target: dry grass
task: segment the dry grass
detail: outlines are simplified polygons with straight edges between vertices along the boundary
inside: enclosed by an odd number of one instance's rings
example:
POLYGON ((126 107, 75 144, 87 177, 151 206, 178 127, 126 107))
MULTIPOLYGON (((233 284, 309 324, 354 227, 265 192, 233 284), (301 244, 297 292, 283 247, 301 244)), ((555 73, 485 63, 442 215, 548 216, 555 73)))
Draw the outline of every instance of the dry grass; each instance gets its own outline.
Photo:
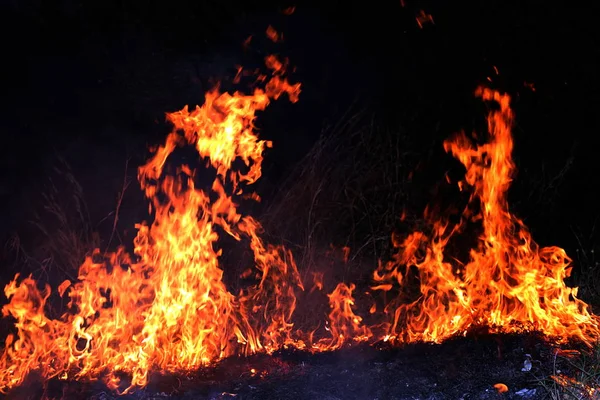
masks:
POLYGON ((545 213, 549 214, 555 211, 557 207, 559 198, 564 188, 564 184, 568 178, 569 173, 572 171, 575 159, 574 154, 576 148, 573 147, 569 156, 565 160, 563 165, 558 169, 553 169, 549 167, 543 162, 539 168, 524 171, 525 179, 520 179, 523 189, 518 192, 525 194, 521 198, 517 199, 516 205, 523 204, 533 206, 545 213))
POLYGON ((596 259, 594 245, 593 241, 594 237, 593 233, 586 238, 580 233, 573 230, 573 233, 579 245, 575 252, 573 260, 576 267, 575 284, 579 289, 578 295, 595 309, 600 305, 600 261, 596 259))
POLYGON ((554 355, 552 369, 551 373, 547 376, 542 378, 536 378, 539 384, 544 390, 549 398, 553 400, 587 400, 600 399, 600 345, 590 350, 582 350, 575 352, 570 352, 562 354, 560 350, 555 350, 554 355))
POLYGON ((384 129, 360 113, 345 115, 338 124, 327 128, 309 152, 300 162, 269 202, 260 219, 273 240, 284 244, 293 250, 304 279, 309 278, 313 271, 322 271, 323 260, 331 253, 331 247, 339 250, 344 247, 350 248, 349 258, 344 270, 338 272, 337 281, 342 281, 359 272, 347 270, 360 264, 370 264, 366 271, 371 271, 390 249, 390 234, 398 224, 403 214, 409 219, 405 209, 410 197, 410 173, 418 158, 413 151, 407 136, 400 131, 384 129))
POLYGON ((51 276, 61 275, 69 279, 75 279, 77 270, 86 255, 100 244, 98 236, 93 230, 83 190, 66 161, 59 157, 49 176, 40 198, 41 207, 31 222, 38 234, 39 241, 32 250, 21 244, 21 238, 16 234, 10 244, 11 248, 15 253, 15 261, 39 279, 48 282, 51 276))
POLYGON ((32 274, 38 281, 54 284, 65 279, 76 280, 77 271, 87 255, 102 245, 101 239, 96 228, 105 219, 113 218, 112 233, 110 239, 104 247, 111 246, 115 238, 119 238, 118 230, 119 212, 125 191, 130 183, 125 172, 123 186, 117 198, 116 209, 96 224, 92 221, 83 189, 66 160, 58 155, 54 166, 48 174, 47 182, 40 196, 38 208, 31 223, 34 228, 26 244, 21 240, 21 236, 15 233, 7 244, 6 251, 11 254, 14 269, 24 274, 32 274))

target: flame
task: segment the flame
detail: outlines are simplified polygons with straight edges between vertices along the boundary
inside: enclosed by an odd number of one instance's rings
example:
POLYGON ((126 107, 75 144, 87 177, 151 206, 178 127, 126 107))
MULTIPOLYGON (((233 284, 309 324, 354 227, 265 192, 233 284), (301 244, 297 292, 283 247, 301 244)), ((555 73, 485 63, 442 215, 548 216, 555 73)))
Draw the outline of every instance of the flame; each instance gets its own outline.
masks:
POLYGON ((266 36, 272 41, 276 43, 277 42, 283 41, 283 35, 278 32, 275 28, 270 25, 269 25, 266 31, 266 36))
POLYGON ((362 318, 353 312, 354 300, 352 294, 355 288, 355 284, 347 285, 341 282, 329 296, 328 294, 331 311, 329 315, 329 322, 331 335, 330 339, 324 340, 315 347, 321 350, 334 350, 340 348, 346 343, 352 340, 357 341, 367 341, 372 337, 372 333, 370 329, 362 324, 362 318))
MULTIPOLYGON (((124 394, 147 384, 150 371, 187 372, 234 354, 271 353, 286 346, 315 352, 333 350, 355 342, 378 341, 397 343, 420 341, 438 342, 481 324, 501 333, 535 329, 563 340, 575 337, 589 344, 599 338, 598 320, 577 297, 577 289, 567 287, 564 282, 570 271, 570 258, 558 247, 539 248, 523 223, 509 211, 506 194, 515 168, 511 158, 513 117, 509 96, 487 89, 478 89, 476 95, 499 106, 488 114, 489 141, 479 145, 463 133, 446 141, 443 147, 464 165, 467 175, 457 184, 461 190, 472 192, 458 224, 427 210, 426 217, 432 224, 429 232, 416 231, 403 239, 392 236, 397 252, 391 261, 380 262, 373 275, 375 292, 392 299, 379 306, 374 303, 366 310, 377 322, 369 327, 357 313, 353 284, 339 283, 328 296, 330 309, 324 328, 303 331, 295 327, 293 318, 297 305, 296 293, 305 289, 292 254, 286 247, 265 243, 260 222, 238 210, 241 200, 261 200, 257 194, 246 190, 260 178, 264 150, 273 144, 257 137, 254 126, 255 114, 286 93, 292 103, 298 100, 301 84, 290 84, 285 76, 289 62, 270 55, 264 59, 272 77, 260 76, 256 82, 264 85, 250 93, 221 93, 217 87, 206 94, 203 106, 166 114, 174 129, 138 171, 138 180, 150 204, 153 223, 138 223, 133 255, 121 248, 110 254, 97 250, 82 263, 76 282, 64 281, 56 292, 70 299, 67 310, 57 319, 45 309, 52 292, 47 284, 42 290, 34 279, 17 275, 3 290, 9 301, 1 311, 15 320, 15 333, 7 336, 0 360, 0 389, 3 393, 21 384, 32 370, 44 378, 103 380, 111 388, 124 394), (224 234, 249 247, 255 261, 241 276, 256 281, 233 292, 225 283, 219 240, 224 234), (449 242, 469 225, 479 225, 481 233, 467 260, 462 263, 451 257, 449 242), (204 164, 215 172, 210 188, 196 187, 200 170, 196 164, 174 165, 173 159, 181 147, 193 147, 204 164)), ((322 272, 313 273, 313 291, 324 289, 322 272)), ((346 263, 350 248, 341 249, 346 263)))
POLYGON ((477 144, 463 133, 445 141, 444 148, 462 163, 466 169, 465 179, 459 183, 459 188, 473 192, 458 224, 452 225, 447 219, 426 215, 430 219, 434 219, 430 233, 415 232, 402 241, 396 238, 394 244, 398 251, 393 260, 380 266, 374 275, 375 289, 389 291, 395 288, 400 292, 384 309, 388 317, 387 334, 399 341, 426 341, 439 342, 453 335, 463 333, 473 325, 486 325, 499 332, 517 332, 527 329, 539 330, 550 336, 562 338, 577 338, 589 344, 598 339, 599 330, 598 319, 589 312, 586 304, 577 298, 577 289, 567 287, 564 281, 571 273, 570 260, 563 249, 556 247, 538 247, 523 222, 509 212, 507 193, 515 167, 511 157, 513 146, 511 131, 513 119, 509 96, 486 88, 480 88, 475 93, 485 101, 496 103, 497 109, 491 110, 487 118, 490 141, 484 144, 477 144), (446 253, 449 241, 469 224, 481 224, 483 230, 475 248, 471 249, 469 259, 463 263, 450 259, 446 253), (417 278, 420 288, 418 296, 412 296, 404 290, 412 278, 417 278))
POLYGON ((323 291, 323 272, 312 272, 313 280, 313 286, 311 290, 311 292, 317 290, 321 291, 322 289, 323 291))
POLYGON ((152 225, 138 224, 133 258, 122 249, 103 258, 98 251, 83 262, 76 282, 63 282, 58 290, 61 295, 67 292, 70 298, 69 311, 57 319, 51 319, 44 312, 51 290, 47 287, 40 291, 31 276, 19 281, 19 275, 4 288, 10 303, 3 308, 3 315, 15 317, 17 334, 8 336, 0 363, 0 386, 3 391, 20 384, 31 370, 38 370, 44 378, 103 378, 112 389, 120 389, 123 372, 131 378, 124 392, 146 384, 149 371, 186 371, 233 354, 275 350, 290 341, 291 317, 295 307, 294 290, 303 288, 290 253, 283 248, 264 244, 259 235, 262 226, 252 218, 238 213, 235 196, 243 197, 245 187, 259 180, 264 149, 271 146, 270 142, 259 140, 254 131, 255 112, 266 108, 270 101, 286 93, 295 102, 300 91, 300 84, 291 84, 282 76, 285 64, 269 56, 265 62, 276 73, 263 89, 255 89, 251 95, 221 93, 217 88, 206 94, 204 105, 191 111, 187 107, 166 117, 174 125, 164 144, 158 147, 147 163, 139 168, 138 178, 154 213, 152 225), (247 240, 254 254, 259 284, 243 289, 237 296, 229 292, 223 281, 223 271, 219 265, 218 228, 239 241, 247 240), (197 170, 188 164, 172 168, 166 163, 176 149, 184 146, 194 146, 200 158, 215 169, 216 175, 210 190, 195 187, 197 170))

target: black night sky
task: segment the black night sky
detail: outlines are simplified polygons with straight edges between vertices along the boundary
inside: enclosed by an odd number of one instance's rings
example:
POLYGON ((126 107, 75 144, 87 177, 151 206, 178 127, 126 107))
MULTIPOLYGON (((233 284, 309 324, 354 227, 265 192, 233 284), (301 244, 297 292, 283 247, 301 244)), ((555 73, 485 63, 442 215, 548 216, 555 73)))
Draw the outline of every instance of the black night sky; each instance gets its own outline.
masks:
MULTIPOLYGON (((415 184, 425 199, 454 163, 442 150, 442 140, 456 131, 476 127, 486 111, 472 93, 480 83, 511 94, 517 117, 515 159, 520 170, 511 194, 515 211, 526 221, 542 244, 560 244, 571 252, 579 245, 572 231, 585 238, 584 247, 599 242, 592 229, 599 212, 600 169, 597 156, 600 36, 596 6, 534 0, 514 1, 401 1, 378 2, 264 3, 233 1, 60 1, 16 0, 2 2, 0 13, 3 44, 0 191, 3 239, 17 232, 26 241, 34 211, 43 201, 41 193, 58 155, 66 159, 84 190, 92 220, 99 221, 112 210, 123 176, 125 161, 129 159, 130 176, 145 158, 147 145, 161 142, 168 131, 163 113, 202 102, 204 92, 220 79, 225 90, 231 89, 236 65, 255 66, 270 52, 282 53, 297 69, 291 77, 304 85, 299 104, 291 105, 285 100, 269 108, 259 123, 261 135, 275 141, 265 160, 265 186, 272 189, 303 156, 326 127, 342 119, 348 110, 361 110, 376 123, 409 135, 421 162, 413 168, 422 172, 415 184), (268 24, 284 34, 285 42, 276 46, 263 37, 268 24), (435 19, 421 29, 415 19, 423 9, 435 19), (550 182, 544 191, 532 194, 537 181, 550 182), (242 42, 253 34, 252 48, 244 50, 242 42), (563 180, 551 181, 567 165, 563 180), (294 14, 287 16, 281 11, 296 5, 294 14)), ((143 199, 124 204, 125 226, 144 218, 143 199)), ((133 183, 131 197, 139 196, 133 183)))

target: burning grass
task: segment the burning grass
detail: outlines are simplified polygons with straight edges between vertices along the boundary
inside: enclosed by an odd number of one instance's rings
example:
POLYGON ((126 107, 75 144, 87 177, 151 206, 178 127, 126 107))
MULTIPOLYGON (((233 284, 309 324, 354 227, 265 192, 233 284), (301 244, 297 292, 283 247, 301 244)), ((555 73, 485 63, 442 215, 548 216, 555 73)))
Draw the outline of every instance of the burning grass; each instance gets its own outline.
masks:
MULTIPOLYGON (((479 331, 469 335, 450 339, 441 344, 418 343, 399 347, 384 342, 374 346, 365 344, 343 348, 335 352, 314 353, 282 350, 269 355, 261 354, 226 358, 214 366, 202 367, 185 375, 153 373, 146 387, 128 395, 118 396, 101 382, 66 382, 55 379, 44 385, 35 376, 28 378, 27 384, 12 392, 9 398, 19 399, 60 398, 66 400, 84 398, 110 400, 207 399, 316 399, 428 399, 435 400, 458 399, 484 400, 501 399, 546 399, 548 394, 535 378, 560 367, 565 372, 568 365, 555 357, 557 349, 540 334, 492 334, 479 331), (532 359, 532 370, 523 372, 523 361, 532 359), (508 390, 500 395, 497 387, 504 387, 508 390)), ((565 398, 566 390, 556 384, 555 391, 565 398)), ((555 382, 549 379, 546 384, 555 382)))
MULTIPOLYGON (((10 303, 3 307, 4 315, 14 318, 16 332, 7 336, 0 363, 0 387, 3 392, 21 386, 32 372, 42 379, 101 381, 109 388, 124 394, 146 386, 153 373, 186 374, 229 357, 270 354, 289 349, 320 353, 366 342, 395 346, 418 342, 440 343, 485 326, 492 333, 520 333, 538 330, 559 343, 574 339, 592 347, 600 334, 598 319, 564 282, 570 274, 570 259, 560 247, 538 247, 521 220, 510 212, 506 196, 515 168, 511 157, 513 113, 508 95, 480 87, 475 94, 490 106, 487 133, 471 137, 463 133, 446 140, 443 147, 465 167, 464 179, 449 182, 468 195, 465 206, 449 216, 429 207, 424 215, 428 225, 403 237, 393 236, 393 257, 374 263, 371 288, 358 288, 352 282, 338 282, 327 295, 318 271, 302 276, 290 249, 266 242, 262 222, 239 211, 241 202, 261 199, 250 187, 261 177, 263 153, 272 143, 259 139, 253 128, 256 114, 283 95, 297 102, 301 84, 290 84, 285 76, 287 63, 269 55, 264 61, 272 76, 258 75, 256 89, 250 94, 209 91, 202 106, 167 114, 174 129, 138 171, 138 181, 149 202, 153 222, 138 224, 133 255, 121 247, 113 253, 93 252, 79 268, 77 278, 63 281, 57 288, 58 294, 71 300, 59 319, 47 314, 50 285, 40 289, 38 280, 17 275, 4 289, 10 303), (253 258, 241 274, 246 283, 234 293, 225 283, 221 241, 226 236, 248 249, 253 258), (308 328, 295 325, 296 308, 308 307, 298 303, 299 293, 320 292, 330 310, 324 320, 317 315, 308 328), (467 257, 456 257, 451 250, 455 239, 470 229, 478 233, 467 257), (199 162, 174 164, 172 155, 184 148, 194 148, 199 162), (209 189, 197 186, 201 171, 212 171, 214 178, 209 189)), ((316 229, 309 214, 305 246, 311 247, 316 229)), ((314 204, 323 187, 310 188, 314 204)), ((340 195, 348 185, 327 188, 340 195)), ((315 262, 302 257, 310 267, 315 262)))

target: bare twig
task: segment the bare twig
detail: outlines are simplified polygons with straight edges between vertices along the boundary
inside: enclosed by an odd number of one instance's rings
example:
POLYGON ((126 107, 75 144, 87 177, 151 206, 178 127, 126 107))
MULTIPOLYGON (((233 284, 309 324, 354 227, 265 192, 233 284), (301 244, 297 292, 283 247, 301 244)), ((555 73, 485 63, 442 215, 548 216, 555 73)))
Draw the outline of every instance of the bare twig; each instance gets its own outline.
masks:
POLYGON ((128 167, 130 159, 128 158, 125 163, 123 182, 121 189, 118 194, 117 199, 116 207, 114 213, 113 223, 110 237, 106 246, 105 255, 112 243, 113 239, 115 235, 119 236, 119 240, 121 241, 120 235, 118 234, 117 227, 119 219, 119 214, 120 210, 124 197, 125 193, 127 189, 131 183, 131 179, 127 175, 128 171, 128 167))

